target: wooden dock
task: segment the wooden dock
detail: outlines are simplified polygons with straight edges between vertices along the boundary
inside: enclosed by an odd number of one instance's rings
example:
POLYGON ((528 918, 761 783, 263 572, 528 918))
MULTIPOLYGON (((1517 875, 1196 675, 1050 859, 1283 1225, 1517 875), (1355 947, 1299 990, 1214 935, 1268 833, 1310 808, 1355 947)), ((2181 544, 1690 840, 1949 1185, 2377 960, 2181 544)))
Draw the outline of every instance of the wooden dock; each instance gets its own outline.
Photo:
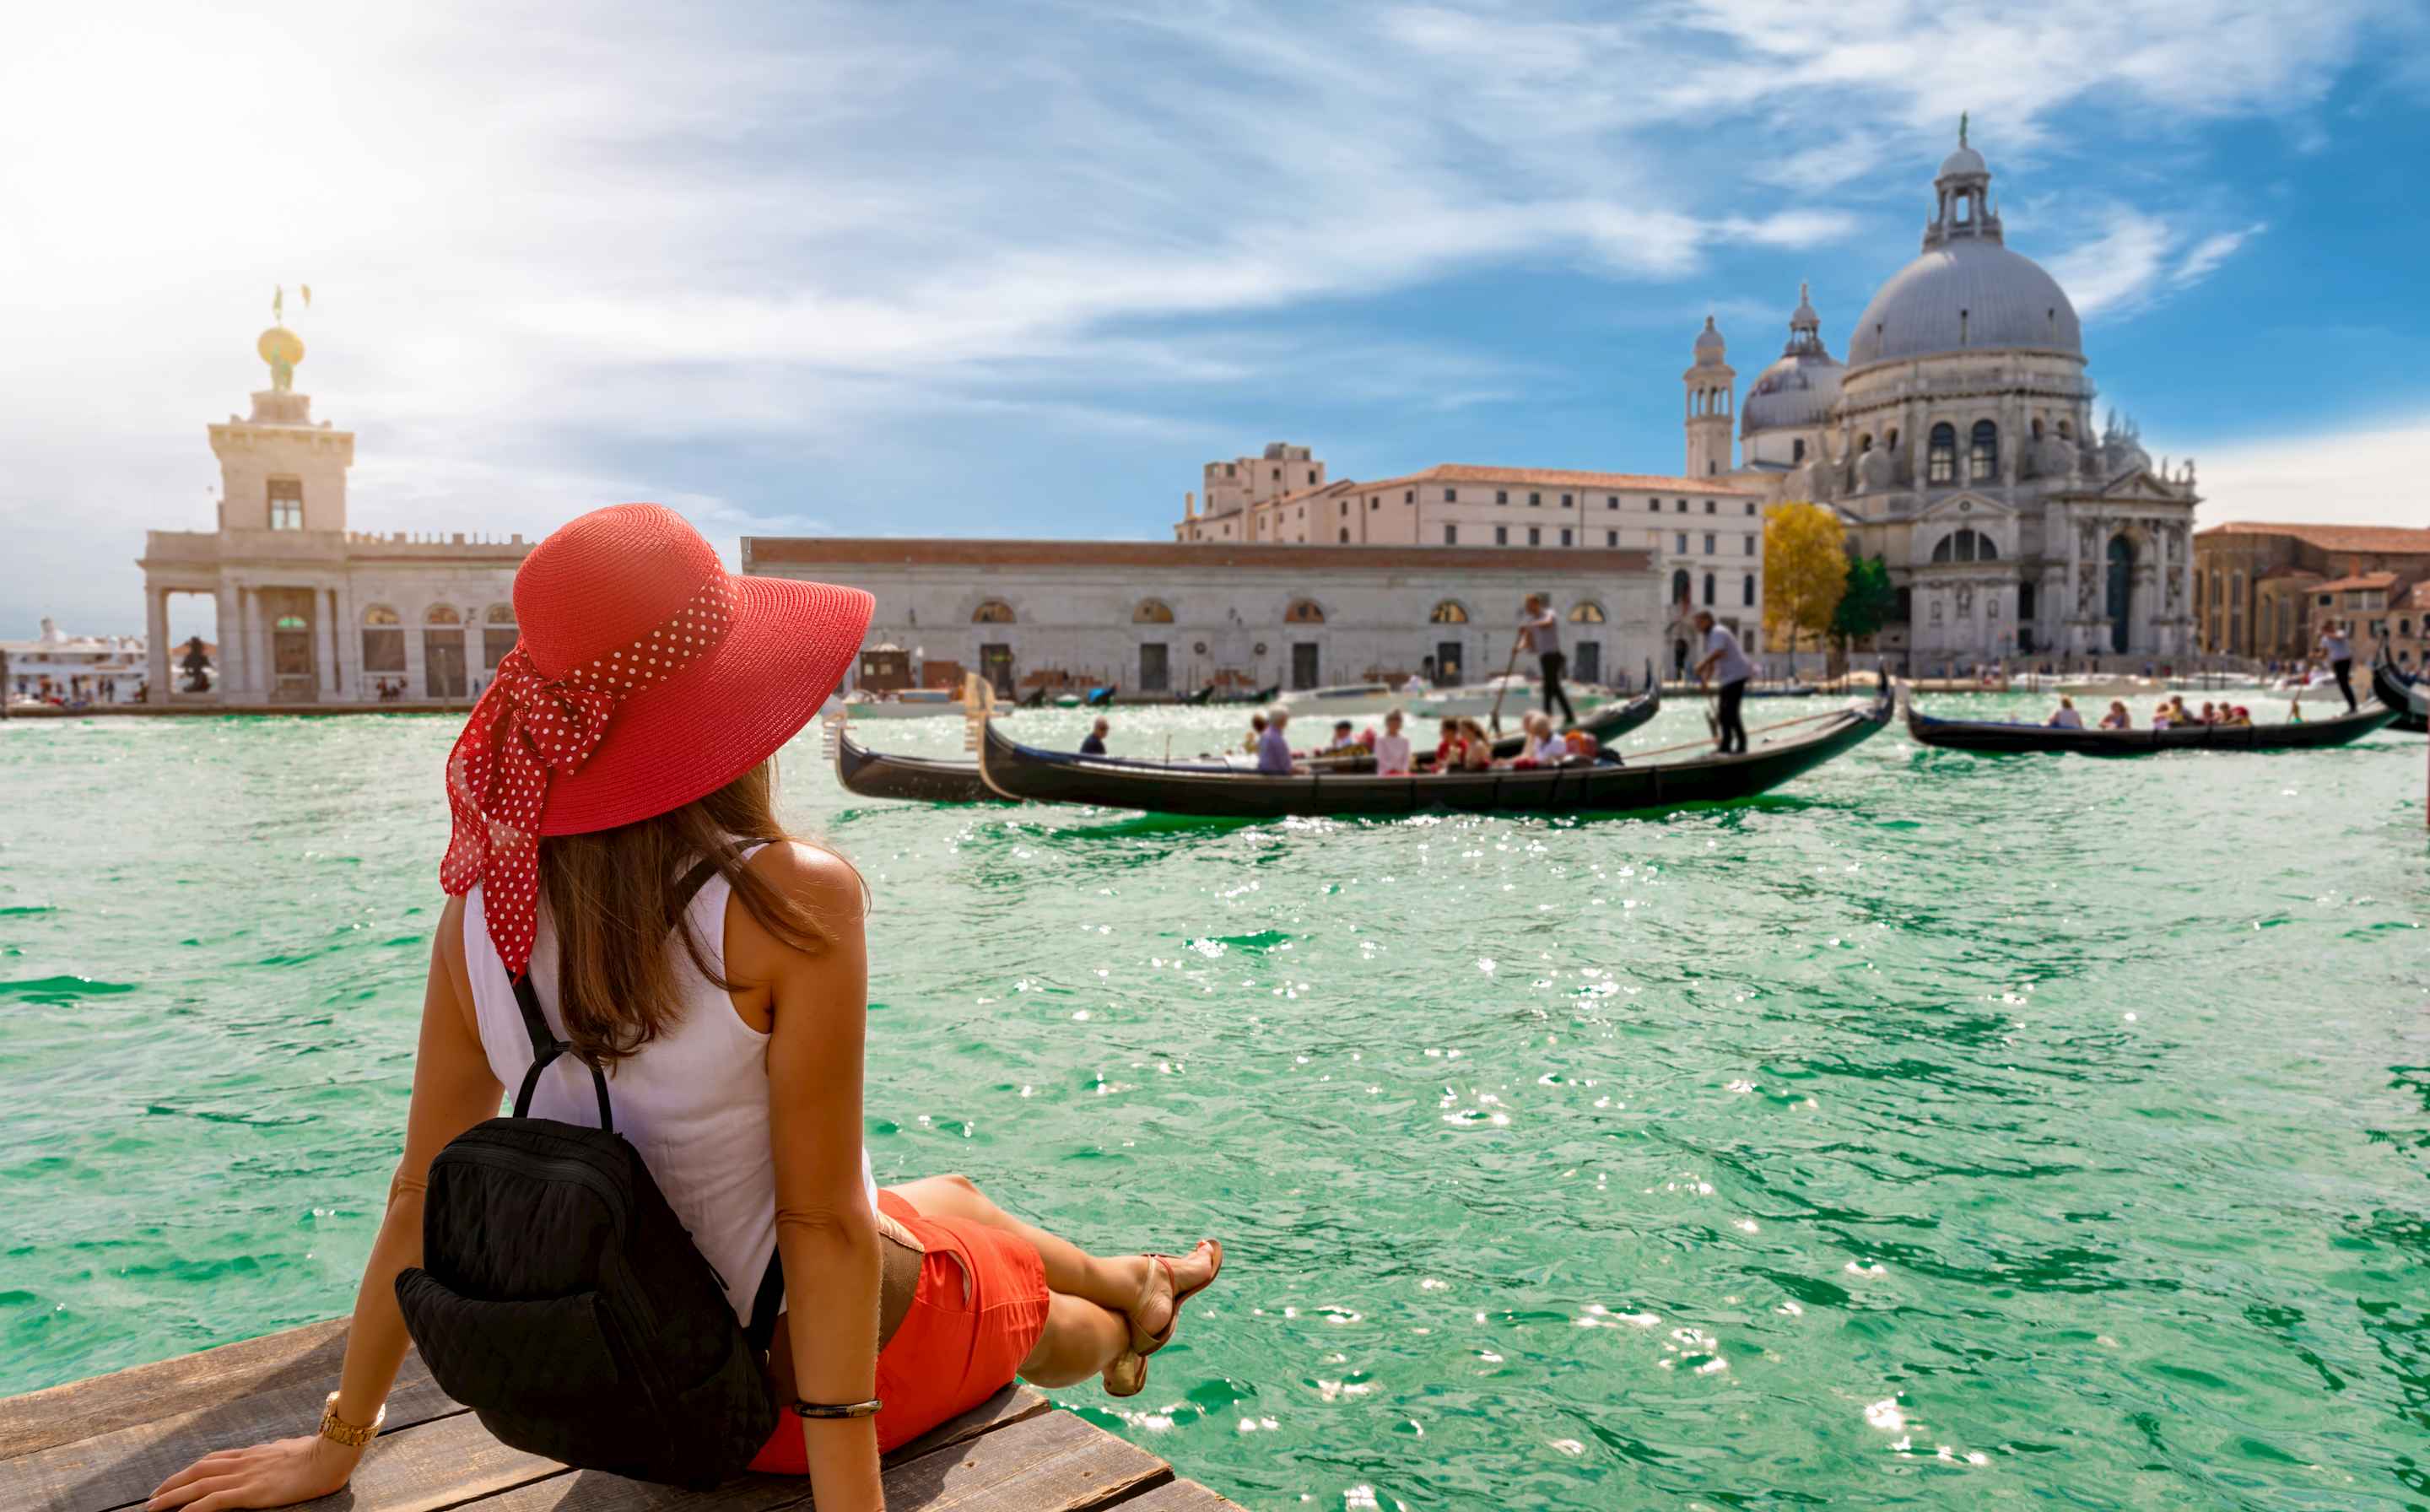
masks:
MULTIPOLYGON (((158 1482, 208 1451, 309 1433, 339 1373, 346 1324, 334 1321, 0 1401, 0 1504, 9 1512, 101 1512, 140 1505, 158 1482)), ((807 1481, 752 1475, 702 1494, 570 1468, 503 1446, 436 1386, 417 1355, 409 1353, 389 1401, 387 1424, 346 1489, 309 1506, 366 1512, 768 1512, 810 1506, 807 1481)), ((1237 1505, 1175 1473, 1158 1457, 1049 1404, 1037 1391, 1016 1384, 981 1407, 887 1456, 884 1480, 890 1511, 961 1508, 971 1512, 1218 1512, 1237 1505)))

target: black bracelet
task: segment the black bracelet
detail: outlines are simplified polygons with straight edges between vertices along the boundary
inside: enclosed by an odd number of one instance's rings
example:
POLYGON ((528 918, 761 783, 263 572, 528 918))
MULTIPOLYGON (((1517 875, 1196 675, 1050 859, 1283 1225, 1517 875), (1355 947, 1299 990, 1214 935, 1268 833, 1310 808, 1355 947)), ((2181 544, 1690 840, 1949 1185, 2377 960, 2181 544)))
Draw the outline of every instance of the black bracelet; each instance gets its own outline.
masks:
POLYGON ((796 1416, 805 1419, 826 1420, 856 1419, 874 1416, 881 1410, 883 1401, 874 1398, 865 1401, 845 1404, 816 1404, 799 1400, 792 1403, 791 1409, 796 1416))

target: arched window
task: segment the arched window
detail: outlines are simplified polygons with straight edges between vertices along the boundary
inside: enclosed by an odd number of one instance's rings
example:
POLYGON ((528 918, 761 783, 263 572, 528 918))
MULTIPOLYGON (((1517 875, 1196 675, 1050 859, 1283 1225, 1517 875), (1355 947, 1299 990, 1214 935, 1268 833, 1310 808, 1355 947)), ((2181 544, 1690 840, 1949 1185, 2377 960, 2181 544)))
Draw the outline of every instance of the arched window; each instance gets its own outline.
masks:
POLYGON ((1569 622, 1576 623, 1606 623, 1606 615, 1599 603, 1591 600, 1583 600, 1572 606, 1567 615, 1569 622))
POLYGON ((1703 577, 1703 604, 1709 608, 1716 603, 1715 590, 1716 586, 1715 574, 1707 571, 1703 577))
POLYGON ((1445 600, 1436 604, 1430 613, 1430 623, 1440 624, 1463 624, 1469 623, 1470 615, 1463 606, 1455 600, 1445 600))
POLYGON ((1691 595, 1690 576, 1688 571, 1683 568, 1674 570, 1672 579, 1672 598, 1674 604, 1684 606, 1689 603, 1691 595))
POLYGON ((402 673, 406 669, 405 633, 399 614, 389 606, 374 605, 367 607, 362 613, 362 671, 367 673, 402 673))
POLYGON ((449 700, 466 697, 470 689, 462 612, 447 604, 432 604, 424 615, 423 656, 425 696, 435 700, 449 700))
POLYGON ((1348 543, 1350 539, 1350 533, 1345 526, 1339 531, 1339 543, 1348 543))
POLYGON ((511 604, 502 603, 489 606, 483 616, 484 662, 486 670, 494 671, 507 654, 512 650, 518 639, 514 608, 511 604))
POLYGON ((2044 421, 2040 418, 2036 416, 2031 422, 2031 437, 2034 441, 2039 442, 2044 438, 2044 421))
POLYGON ((1283 623, 1314 624, 1325 623, 1324 611, 1313 601, 1301 599, 1292 601, 1286 609, 1283 623))
POLYGON ((1979 421, 1972 426, 1970 439, 1969 464, 1970 480, 1978 482, 1991 480, 1996 475, 1998 461, 1998 431, 1995 423, 1987 419, 1979 421))
POLYGON ((973 612, 971 623, 988 624, 1007 624, 1015 623, 1015 615, 1010 606, 1000 600, 990 599, 982 602, 973 612))
POLYGON ((2056 424, 2056 433, 2062 440, 2073 440, 2072 423, 2065 419, 2060 419, 2056 424))
POLYGON ((1856 448, 1859 455, 1870 452, 1872 448, 1873 440, 1871 433, 1864 433, 1859 435, 1856 444, 1856 448))
POLYGON ((1932 483, 1951 483, 1956 479, 1956 432, 1953 424, 1944 422, 1934 424, 1928 436, 1927 480, 1932 483))
POLYGON ((1173 623, 1173 612, 1163 602, 1153 598, 1142 600, 1135 608, 1133 618, 1135 623, 1169 624, 1173 623))
POLYGON ((1992 539, 1971 528, 1961 528, 1941 540, 1934 548, 1931 560, 1936 563, 1985 561, 1997 560, 1999 554, 1992 539))
POLYGON ((438 604, 432 606, 426 610, 424 623, 427 625, 460 625, 463 622, 460 612, 449 605, 438 604))

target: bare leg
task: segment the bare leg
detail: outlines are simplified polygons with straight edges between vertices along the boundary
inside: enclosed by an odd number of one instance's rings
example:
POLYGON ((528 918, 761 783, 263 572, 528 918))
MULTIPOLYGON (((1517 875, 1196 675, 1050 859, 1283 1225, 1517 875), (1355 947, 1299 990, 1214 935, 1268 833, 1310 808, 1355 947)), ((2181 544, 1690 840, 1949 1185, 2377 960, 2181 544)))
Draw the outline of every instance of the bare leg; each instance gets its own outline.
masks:
POLYGON ((1058 1387, 1075 1385, 1100 1375, 1129 1348, 1129 1325, 1125 1315, 1067 1293, 1052 1292, 1045 1329, 1018 1371, 1022 1378, 1040 1387, 1058 1387))
POLYGON ((925 1216, 957 1218, 1013 1233, 1033 1244, 1042 1259, 1049 1289, 1127 1313, 1139 1304, 1156 1268, 1142 1254, 1107 1258, 1091 1255, 1071 1242, 1004 1213, 965 1176, 949 1174, 922 1178, 891 1188, 925 1216))

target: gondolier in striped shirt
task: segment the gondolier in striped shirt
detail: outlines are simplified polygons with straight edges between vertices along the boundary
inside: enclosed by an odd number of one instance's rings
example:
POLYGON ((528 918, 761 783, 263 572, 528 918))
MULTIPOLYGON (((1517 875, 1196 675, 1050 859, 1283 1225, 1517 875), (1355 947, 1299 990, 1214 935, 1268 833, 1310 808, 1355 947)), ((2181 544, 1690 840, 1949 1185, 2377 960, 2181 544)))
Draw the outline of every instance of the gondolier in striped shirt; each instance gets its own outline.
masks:
POLYGON ((1542 685, 1543 710, 1549 715, 1557 701, 1565 724, 1575 724, 1578 720, 1560 681, 1567 666, 1561 644, 1558 614, 1546 605, 1540 595, 1530 594, 1525 597, 1524 611, 1518 633, 1539 657, 1542 685))

